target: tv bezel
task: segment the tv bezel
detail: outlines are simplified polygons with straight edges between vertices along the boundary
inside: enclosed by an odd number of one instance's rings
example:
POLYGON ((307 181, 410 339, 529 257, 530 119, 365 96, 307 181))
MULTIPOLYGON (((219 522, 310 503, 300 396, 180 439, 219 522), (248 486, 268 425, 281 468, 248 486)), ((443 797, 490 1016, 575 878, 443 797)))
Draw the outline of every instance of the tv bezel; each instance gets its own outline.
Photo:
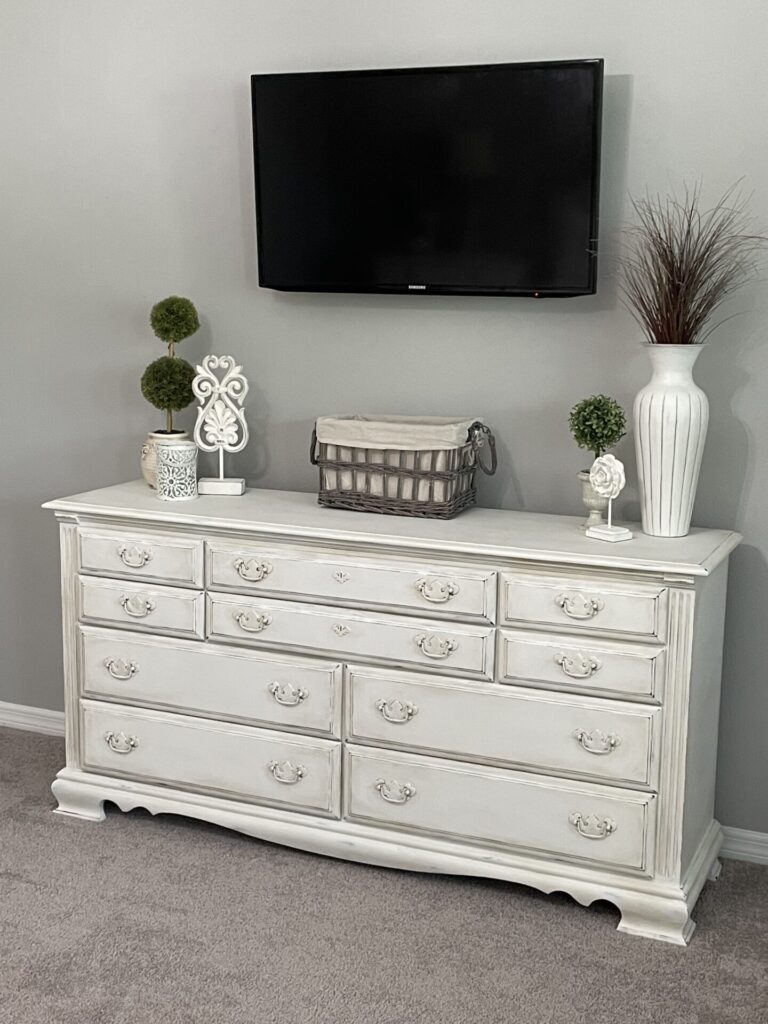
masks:
POLYGON ((604 58, 579 58, 581 59, 458 65, 258 73, 251 75, 251 94, 256 222, 257 258, 259 286, 282 292, 353 294, 460 295, 548 298, 564 298, 595 294, 597 286, 597 254, 601 165, 602 111, 604 58), (513 287, 448 286, 428 284, 359 286, 339 282, 332 285, 325 283, 308 283, 300 285, 283 285, 265 282, 262 249, 261 213, 263 205, 259 167, 259 141, 257 124, 255 88, 258 80, 281 78, 343 78, 410 74, 465 73, 512 68, 569 68, 591 66, 595 81, 595 107, 592 131, 592 165, 594 170, 590 200, 590 240, 588 282, 586 288, 542 288, 538 290, 513 287))

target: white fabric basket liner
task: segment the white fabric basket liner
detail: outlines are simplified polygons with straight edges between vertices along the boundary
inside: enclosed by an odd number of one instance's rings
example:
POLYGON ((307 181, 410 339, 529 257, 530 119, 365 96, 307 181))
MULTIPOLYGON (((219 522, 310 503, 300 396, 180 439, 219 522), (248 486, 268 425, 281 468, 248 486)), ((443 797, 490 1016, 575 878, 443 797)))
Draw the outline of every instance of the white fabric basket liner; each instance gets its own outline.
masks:
POLYGON ((468 441, 469 429, 479 418, 341 415, 319 417, 316 422, 316 434, 319 442, 347 448, 356 447, 379 450, 390 449, 405 451, 447 450, 463 447, 468 441))

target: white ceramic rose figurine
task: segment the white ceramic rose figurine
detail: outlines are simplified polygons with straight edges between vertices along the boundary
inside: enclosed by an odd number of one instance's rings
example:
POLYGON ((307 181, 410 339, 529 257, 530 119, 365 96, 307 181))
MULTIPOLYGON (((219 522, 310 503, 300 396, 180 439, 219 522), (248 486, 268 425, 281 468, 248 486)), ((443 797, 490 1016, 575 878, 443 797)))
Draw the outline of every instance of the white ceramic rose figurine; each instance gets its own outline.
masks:
POLYGON ((610 454, 596 458, 589 472, 590 485, 597 494, 609 499, 607 514, 607 524, 589 527, 586 532, 586 536, 596 539, 612 542, 617 542, 632 539, 633 535, 631 531, 624 527, 620 527, 612 525, 612 504, 624 488, 626 481, 623 463, 610 454))

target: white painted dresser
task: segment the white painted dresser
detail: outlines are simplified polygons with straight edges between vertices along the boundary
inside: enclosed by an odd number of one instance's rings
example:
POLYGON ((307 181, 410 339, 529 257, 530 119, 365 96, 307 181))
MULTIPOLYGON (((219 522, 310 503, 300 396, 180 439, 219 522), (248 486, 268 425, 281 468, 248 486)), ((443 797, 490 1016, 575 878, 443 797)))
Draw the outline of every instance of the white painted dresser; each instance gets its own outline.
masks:
POLYGON ((476 509, 451 522, 406 519, 320 509, 314 495, 255 490, 240 498, 208 497, 177 505, 159 502, 142 481, 51 502, 61 527, 67 763, 52 786, 61 812, 100 821, 104 802, 200 818, 275 842, 351 860, 414 870, 487 876, 570 893, 582 904, 605 898, 621 909, 620 930, 683 944, 694 930, 690 912, 706 879, 717 872, 721 833, 713 808, 727 558, 740 539, 733 531, 695 530, 684 539, 661 540, 641 535, 619 546, 585 538, 576 518, 476 509))

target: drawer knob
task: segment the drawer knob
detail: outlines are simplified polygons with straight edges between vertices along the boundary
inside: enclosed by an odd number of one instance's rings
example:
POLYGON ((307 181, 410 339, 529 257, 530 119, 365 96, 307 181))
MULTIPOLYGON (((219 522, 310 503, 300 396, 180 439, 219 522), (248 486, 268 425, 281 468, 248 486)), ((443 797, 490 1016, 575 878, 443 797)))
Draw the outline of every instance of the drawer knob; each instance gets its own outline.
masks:
POLYGON ((401 724, 409 722, 418 712, 418 707, 410 701, 403 702, 398 699, 394 698, 389 700, 381 699, 377 700, 375 706, 385 720, 393 724, 401 724))
POLYGON ((134 618, 144 618, 150 615, 156 609, 156 603, 151 599, 138 594, 128 595, 124 595, 120 598, 120 603, 125 613, 134 618))
POLYGON ((239 557, 234 560, 233 565, 239 576, 244 580, 250 582, 259 582, 273 572, 273 565, 267 561, 251 558, 246 559, 239 557))
POLYGON ((375 788, 383 799, 388 803, 397 804, 404 804, 414 796, 416 795, 416 789, 411 783, 401 783, 395 780, 386 780, 382 778, 377 780, 375 784, 375 788))
POLYGON ((295 764, 288 760, 279 762, 273 760, 268 763, 267 767, 276 781, 283 784, 290 785, 296 784, 303 779, 306 773, 305 768, 301 765, 295 764))
POLYGON ((138 665, 133 661, 127 661, 121 658, 114 659, 110 657, 105 659, 104 665, 108 672, 114 679, 122 681, 128 680, 138 672, 138 665))
POLYGON ((598 728, 588 732, 586 729, 576 729, 572 735, 579 742, 583 749, 592 754, 601 755, 606 755, 612 753, 621 743, 620 737, 614 734, 607 734, 598 728))
POLYGON ((272 618, 269 614, 263 613, 258 613, 248 610, 241 610, 234 611, 233 617, 242 630, 249 633, 260 633, 272 623, 272 618))
POLYGON ((349 581, 351 578, 350 574, 342 570, 337 570, 332 574, 334 580, 340 584, 343 584, 349 581))
POLYGON ((578 591, 572 591, 559 594, 555 599, 556 605, 564 611, 570 618, 580 620, 588 620, 593 618, 604 608, 604 601, 598 597, 592 597, 578 591))
POLYGON ((292 683, 288 682, 282 683, 275 681, 268 688, 269 692, 277 703, 286 706, 296 706, 305 700, 308 696, 308 692, 302 688, 298 687, 294 687, 292 683))
POLYGON ((459 586, 454 580, 442 579, 431 577, 425 577, 415 581, 415 587, 420 594, 428 601, 435 604, 441 604, 447 602, 459 593, 459 586))
POLYGON ((116 733, 112 731, 107 731, 104 737, 106 743, 113 752, 121 754, 130 754, 139 744, 138 738, 134 736, 128 736, 123 732, 116 733))
POLYGON ((584 838, 595 840, 605 839, 617 829, 616 821, 608 817, 602 818, 594 814, 583 815, 577 811, 569 815, 569 823, 584 838))
POLYGON ((570 653, 560 652, 554 657, 555 663, 561 667, 565 675, 575 679, 589 678, 601 669, 602 665, 600 660, 581 651, 575 651, 570 653))
POLYGON ((121 560, 126 567, 138 569, 144 567, 151 560, 152 554, 150 549, 146 547, 138 545, 129 545, 123 544, 118 547, 118 554, 121 560))
POLYGON ((436 660, 446 659, 454 652, 458 649, 458 641, 433 634, 422 633, 415 637, 415 643, 426 657, 436 660))
POLYGON ((348 636, 351 632, 350 627, 344 624, 334 624, 332 628, 335 635, 339 637, 344 637, 348 636))

